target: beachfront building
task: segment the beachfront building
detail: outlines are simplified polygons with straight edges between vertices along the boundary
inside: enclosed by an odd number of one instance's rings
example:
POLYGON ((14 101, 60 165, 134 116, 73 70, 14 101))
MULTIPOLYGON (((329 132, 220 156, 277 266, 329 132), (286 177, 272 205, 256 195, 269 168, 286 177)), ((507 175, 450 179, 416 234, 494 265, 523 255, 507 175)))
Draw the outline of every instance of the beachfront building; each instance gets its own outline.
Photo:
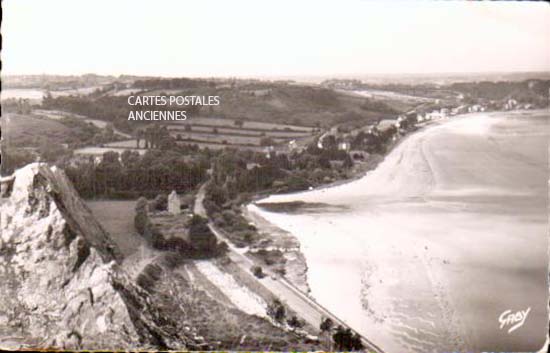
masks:
POLYGON ((381 132, 385 131, 388 129, 394 128, 398 128, 399 126, 398 120, 396 119, 382 119, 376 126, 376 128, 381 132))
POLYGON ((468 106, 466 105, 461 105, 457 107, 456 107, 451 110, 451 115, 456 115, 466 113, 468 110, 468 106))
POLYGON ((384 134, 389 132, 390 131, 396 132, 400 125, 398 119, 384 119, 379 122, 376 126, 376 128, 380 134, 384 134))
POLYGON ((478 104, 477 104, 470 106, 468 109, 469 112, 481 112, 485 110, 486 109, 482 106, 478 104))
POLYGON ((505 103, 504 108, 506 110, 512 110, 516 108, 518 103, 515 99, 507 99, 509 100, 505 103))

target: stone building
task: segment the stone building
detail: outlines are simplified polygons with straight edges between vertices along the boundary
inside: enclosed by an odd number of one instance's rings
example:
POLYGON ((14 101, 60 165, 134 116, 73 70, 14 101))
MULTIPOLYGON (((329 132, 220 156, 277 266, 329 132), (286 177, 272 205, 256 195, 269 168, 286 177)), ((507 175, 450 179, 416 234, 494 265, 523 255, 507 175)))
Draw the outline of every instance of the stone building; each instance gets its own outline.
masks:
POLYGON ((175 215, 180 214, 181 210, 180 212, 181 204, 180 199, 175 190, 174 190, 169 194, 168 199, 168 210, 171 214, 175 215))

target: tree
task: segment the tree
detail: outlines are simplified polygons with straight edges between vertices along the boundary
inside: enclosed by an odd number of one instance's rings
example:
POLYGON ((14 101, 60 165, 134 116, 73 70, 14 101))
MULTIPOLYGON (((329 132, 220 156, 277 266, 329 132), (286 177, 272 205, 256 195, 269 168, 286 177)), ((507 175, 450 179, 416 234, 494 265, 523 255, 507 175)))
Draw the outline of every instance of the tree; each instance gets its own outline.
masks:
POLYGON ((325 336, 325 341, 327 348, 328 351, 332 351, 332 343, 330 334, 333 328, 334 324, 333 320, 330 318, 326 318, 321 322, 320 326, 321 334, 325 336))
POLYGON ((346 154, 346 155, 344 159, 343 167, 347 169, 351 168, 353 165, 353 161, 349 154, 346 154))
POLYGON ((284 306, 279 299, 274 299, 271 304, 268 305, 267 314, 270 317, 275 321, 279 323, 283 323, 286 315, 286 310, 284 306))
POLYGON ((261 266, 253 266, 251 269, 251 270, 255 277, 260 278, 260 279, 265 277, 265 275, 261 266))
POLYGON ((222 187, 218 186, 212 183, 208 191, 208 193, 209 199, 213 201, 216 204, 221 206, 222 205, 227 201, 227 191, 222 187))
POLYGON ((333 336, 333 341, 336 346, 336 350, 341 351, 356 351, 364 349, 364 346, 361 340, 361 337, 356 333, 352 333, 351 329, 347 328, 345 329, 339 325, 336 330, 333 336))
POLYGON ((324 149, 328 149, 329 150, 333 149, 337 149, 338 145, 336 139, 337 138, 333 135, 327 135, 323 138, 322 142, 322 145, 324 149))
POLYGON ((222 255, 227 253, 229 251, 229 247, 227 243, 224 241, 222 241, 218 243, 217 247, 217 251, 218 255, 222 255))
POLYGON ((198 215, 194 215, 189 221, 187 225, 189 229, 189 240, 193 248, 202 254, 211 254, 216 252, 217 248, 217 241, 216 237, 209 228, 207 219, 198 215))
POLYGON ((167 195, 163 193, 157 195, 153 202, 153 207, 154 209, 159 211, 163 211, 167 209, 168 201, 167 195))
POLYGON ((326 318, 321 322, 320 327, 321 332, 330 332, 332 329, 334 325, 334 323, 332 319, 330 318, 326 318))
POLYGON ((363 344, 360 336, 356 333, 354 333, 351 339, 351 349, 355 351, 360 351, 364 349, 365 348, 363 344))
POLYGON ((339 325, 336 330, 336 331, 333 335, 333 341, 336 347, 337 352, 338 351, 344 351, 345 349, 345 332, 344 328, 340 325, 339 325))
POLYGON ((124 167, 132 169, 136 167, 139 161, 140 157, 138 152, 136 151, 128 150, 124 150, 121 155, 121 161, 124 167))
POLYGON ((147 212, 148 204, 147 199, 140 197, 137 201, 135 209, 134 225, 136 230, 140 235, 145 236, 147 235, 149 225, 150 225, 147 212))
POLYGON ((297 318, 298 317, 294 315, 289 319, 287 320, 287 324, 294 330, 301 328, 306 324, 301 320, 297 318))

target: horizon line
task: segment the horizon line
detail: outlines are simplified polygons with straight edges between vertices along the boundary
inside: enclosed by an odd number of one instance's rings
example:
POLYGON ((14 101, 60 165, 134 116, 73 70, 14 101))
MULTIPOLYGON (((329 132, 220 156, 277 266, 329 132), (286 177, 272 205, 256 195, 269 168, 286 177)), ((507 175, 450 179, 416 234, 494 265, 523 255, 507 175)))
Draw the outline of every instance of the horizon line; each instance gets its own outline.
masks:
POLYGON ((175 74, 170 76, 162 74, 132 74, 128 73, 110 74, 93 72, 75 73, 11 73, 5 74, 0 72, 0 77, 31 76, 60 76, 64 77, 93 75, 97 76, 112 77, 121 77, 125 76, 136 77, 175 78, 183 77, 192 78, 223 78, 227 79, 238 78, 246 79, 255 78, 266 78, 301 77, 308 78, 354 76, 426 76, 461 75, 492 75, 505 74, 509 75, 514 74, 550 74, 550 69, 548 70, 522 70, 500 71, 460 71, 438 72, 397 72, 391 73, 387 72, 373 73, 375 72, 355 73, 312 74, 282 74, 278 75, 268 74, 249 74, 235 75, 231 74, 223 75, 187 75, 175 74))

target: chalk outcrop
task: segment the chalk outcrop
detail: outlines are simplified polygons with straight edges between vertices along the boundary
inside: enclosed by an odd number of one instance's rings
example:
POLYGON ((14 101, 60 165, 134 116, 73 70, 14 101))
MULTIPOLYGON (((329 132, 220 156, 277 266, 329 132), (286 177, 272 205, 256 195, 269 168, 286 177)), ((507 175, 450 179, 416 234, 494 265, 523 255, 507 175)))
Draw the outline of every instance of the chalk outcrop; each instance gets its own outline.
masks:
POLYGON ((33 163, 15 172, 12 178, 7 179, 0 203, 0 348, 101 349, 186 349, 186 338, 172 329, 173 325, 160 315, 147 291, 136 285, 119 267, 120 254, 118 249, 78 196, 62 170, 42 164, 33 163))

